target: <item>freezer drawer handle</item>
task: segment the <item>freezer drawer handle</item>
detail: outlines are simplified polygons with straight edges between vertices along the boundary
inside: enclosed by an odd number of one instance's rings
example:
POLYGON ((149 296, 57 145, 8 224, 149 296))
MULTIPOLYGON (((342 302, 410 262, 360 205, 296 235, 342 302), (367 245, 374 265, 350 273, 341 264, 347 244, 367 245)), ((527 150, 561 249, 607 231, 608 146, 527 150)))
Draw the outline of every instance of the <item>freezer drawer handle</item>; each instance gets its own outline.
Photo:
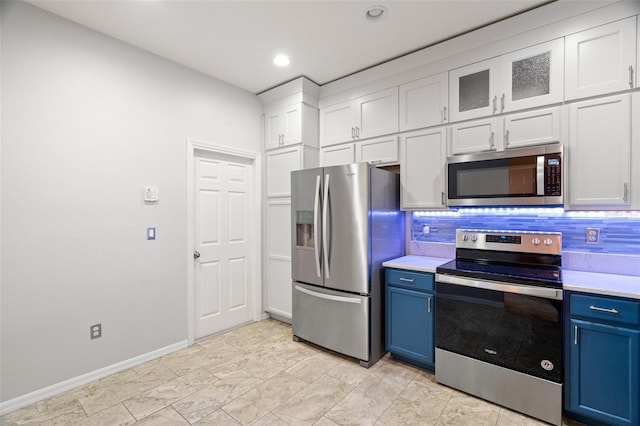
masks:
POLYGON ((340 296, 330 295, 322 293, 315 292, 301 287, 296 285, 295 289, 303 293, 316 297, 332 301, 342 302, 347 303, 360 304, 362 303, 361 299, 356 298, 352 298, 340 296))

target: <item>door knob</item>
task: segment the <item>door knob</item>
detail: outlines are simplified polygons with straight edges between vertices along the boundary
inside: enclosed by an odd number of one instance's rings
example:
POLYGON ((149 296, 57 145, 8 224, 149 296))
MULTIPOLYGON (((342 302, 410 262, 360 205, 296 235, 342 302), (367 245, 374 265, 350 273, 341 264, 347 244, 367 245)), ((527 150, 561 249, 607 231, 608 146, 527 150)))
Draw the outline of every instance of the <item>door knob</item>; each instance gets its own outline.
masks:
POLYGON ((194 251, 194 254, 193 255, 194 259, 197 259, 201 256, 199 252, 198 251, 194 251))

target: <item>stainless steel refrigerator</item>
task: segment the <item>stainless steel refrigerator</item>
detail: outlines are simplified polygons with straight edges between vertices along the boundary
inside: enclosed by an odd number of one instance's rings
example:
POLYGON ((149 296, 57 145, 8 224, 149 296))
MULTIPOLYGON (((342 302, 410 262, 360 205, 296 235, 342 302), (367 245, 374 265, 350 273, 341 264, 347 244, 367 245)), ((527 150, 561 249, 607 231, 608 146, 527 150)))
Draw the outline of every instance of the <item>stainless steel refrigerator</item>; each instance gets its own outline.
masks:
POLYGON ((292 319, 294 340, 304 340, 360 360, 361 365, 369 367, 384 355, 384 283, 382 262, 404 255, 404 216, 399 209, 399 176, 395 173, 376 168, 365 163, 295 171, 291 173, 292 207, 292 319))

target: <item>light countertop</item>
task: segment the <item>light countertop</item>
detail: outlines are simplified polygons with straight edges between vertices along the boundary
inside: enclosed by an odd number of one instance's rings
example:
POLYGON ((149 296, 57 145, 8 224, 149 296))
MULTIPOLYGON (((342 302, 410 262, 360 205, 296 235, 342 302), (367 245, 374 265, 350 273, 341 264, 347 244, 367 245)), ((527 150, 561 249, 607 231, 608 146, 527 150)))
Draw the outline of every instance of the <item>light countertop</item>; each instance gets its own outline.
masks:
POLYGON ((383 263, 384 267, 394 268, 424 272, 436 273, 436 267, 437 267, 453 259, 410 255, 390 260, 383 263))
MULTIPOLYGON (((571 270, 562 269, 563 287, 566 290, 637 299, 640 299, 640 276, 622 275, 571 270)), ((435 273, 437 267, 451 260, 447 258, 430 257, 424 256, 410 255, 384 262, 382 266, 387 267, 423 272, 435 273)))

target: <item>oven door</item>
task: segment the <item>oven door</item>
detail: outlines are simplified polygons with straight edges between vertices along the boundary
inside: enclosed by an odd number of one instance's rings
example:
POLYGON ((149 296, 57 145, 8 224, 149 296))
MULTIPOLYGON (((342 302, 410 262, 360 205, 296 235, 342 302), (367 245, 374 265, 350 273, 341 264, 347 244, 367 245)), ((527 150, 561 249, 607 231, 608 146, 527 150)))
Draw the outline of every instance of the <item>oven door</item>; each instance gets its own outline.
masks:
POLYGON ((558 383, 562 383, 562 290, 531 286, 517 285, 465 278, 451 275, 436 274, 436 348, 558 383))

